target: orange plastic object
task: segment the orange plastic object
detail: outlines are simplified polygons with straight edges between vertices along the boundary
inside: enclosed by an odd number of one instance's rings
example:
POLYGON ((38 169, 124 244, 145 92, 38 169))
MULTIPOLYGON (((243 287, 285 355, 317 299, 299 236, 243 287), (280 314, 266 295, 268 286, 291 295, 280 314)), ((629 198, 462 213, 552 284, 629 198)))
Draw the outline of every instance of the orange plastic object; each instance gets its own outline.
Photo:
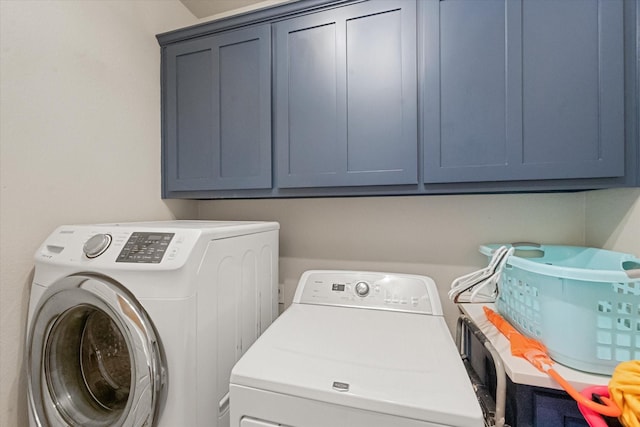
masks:
POLYGON ((602 397, 603 405, 586 398, 582 395, 558 373, 552 368, 554 364, 553 360, 548 356, 546 348, 542 343, 532 338, 526 337, 519 332, 506 320, 496 312, 485 306, 483 309, 487 318, 510 342, 512 355, 526 359, 535 367, 542 372, 546 373, 552 378, 575 400, 579 403, 597 413, 612 417, 620 417, 621 411, 615 403, 608 398, 602 397))

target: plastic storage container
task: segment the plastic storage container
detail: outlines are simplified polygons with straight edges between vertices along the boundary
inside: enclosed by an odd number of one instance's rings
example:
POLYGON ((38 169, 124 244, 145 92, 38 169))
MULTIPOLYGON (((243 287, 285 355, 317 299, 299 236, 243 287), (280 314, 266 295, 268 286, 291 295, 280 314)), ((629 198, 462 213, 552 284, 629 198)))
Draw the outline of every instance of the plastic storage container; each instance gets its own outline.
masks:
MULTIPOLYGON (((610 375, 619 362, 640 358, 640 260, 633 255, 587 247, 522 244, 514 244, 516 252, 508 260, 503 270, 499 286, 499 294, 496 304, 499 312, 521 332, 544 343, 552 359, 567 366, 587 372, 610 375)), ((501 245, 494 244, 480 246, 480 252, 488 256, 501 245)))

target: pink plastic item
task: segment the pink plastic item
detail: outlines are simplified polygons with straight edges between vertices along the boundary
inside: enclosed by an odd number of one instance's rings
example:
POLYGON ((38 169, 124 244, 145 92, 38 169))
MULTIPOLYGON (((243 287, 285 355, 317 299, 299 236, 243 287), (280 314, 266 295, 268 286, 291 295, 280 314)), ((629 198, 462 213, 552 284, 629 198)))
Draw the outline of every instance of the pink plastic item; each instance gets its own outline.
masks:
MULTIPOLYGON (((590 409, 578 402, 578 407, 590 427, 607 427, 607 424, 604 420, 601 415, 590 409)), ((584 389, 580 392, 584 397, 590 400, 592 399, 592 393, 595 393, 601 396, 609 398, 609 391, 607 386, 592 386, 584 389)))

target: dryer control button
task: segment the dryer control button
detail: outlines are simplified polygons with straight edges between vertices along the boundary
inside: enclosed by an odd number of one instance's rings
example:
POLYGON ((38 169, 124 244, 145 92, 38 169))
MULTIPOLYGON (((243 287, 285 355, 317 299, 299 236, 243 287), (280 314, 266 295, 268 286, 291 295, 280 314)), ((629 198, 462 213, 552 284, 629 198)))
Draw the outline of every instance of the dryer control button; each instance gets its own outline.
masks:
POLYGON ((111 235, 101 233, 93 236, 85 243, 83 247, 83 251, 87 258, 95 258, 99 256, 104 253, 111 243, 112 239, 111 235))
POLYGON ((368 295, 370 291, 370 287, 368 283, 362 281, 355 284, 355 291, 358 296, 363 297, 367 296, 368 295))

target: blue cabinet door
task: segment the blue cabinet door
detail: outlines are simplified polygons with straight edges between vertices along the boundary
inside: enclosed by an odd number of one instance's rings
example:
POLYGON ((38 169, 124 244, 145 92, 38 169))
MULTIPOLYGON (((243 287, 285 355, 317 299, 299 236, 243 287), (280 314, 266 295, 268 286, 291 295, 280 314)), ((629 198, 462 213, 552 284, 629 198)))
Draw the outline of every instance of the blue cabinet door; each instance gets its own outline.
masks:
POLYGON ((422 91, 424 158, 424 179, 426 183, 437 183, 615 177, 624 176, 624 83, 623 0, 559 0, 549 1, 527 0, 425 0, 421 5, 423 56, 421 71, 424 82, 422 91))
POLYGON ((416 80, 416 33, 415 2, 404 0, 374 0, 315 13, 279 22, 274 25, 275 48, 275 139, 278 188, 407 184, 416 184, 418 160, 416 80))
POLYGON ((165 128, 163 160, 165 193, 185 191, 271 188, 271 54, 270 25, 261 25, 169 45, 165 50, 164 113, 165 128))

